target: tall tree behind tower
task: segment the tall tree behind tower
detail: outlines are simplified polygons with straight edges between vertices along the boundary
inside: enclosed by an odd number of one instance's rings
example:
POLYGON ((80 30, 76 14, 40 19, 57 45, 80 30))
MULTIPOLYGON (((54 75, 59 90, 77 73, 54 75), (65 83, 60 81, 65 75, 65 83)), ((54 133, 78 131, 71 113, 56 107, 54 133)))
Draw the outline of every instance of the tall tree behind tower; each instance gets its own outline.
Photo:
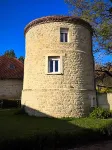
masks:
POLYGON ((65 0, 66 3, 71 6, 70 8, 72 16, 77 16, 89 22, 92 26, 94 28, 93 43, 94 52, 101 51, 101 50, 105 50, 107 54, 112 54, 112 0, 78 0, 65 0))

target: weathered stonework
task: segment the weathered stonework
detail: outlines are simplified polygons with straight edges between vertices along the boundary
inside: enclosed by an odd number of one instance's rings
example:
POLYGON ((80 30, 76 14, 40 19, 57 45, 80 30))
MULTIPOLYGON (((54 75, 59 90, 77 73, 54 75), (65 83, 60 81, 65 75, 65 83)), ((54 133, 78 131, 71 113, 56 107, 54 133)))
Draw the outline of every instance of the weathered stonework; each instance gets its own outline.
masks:
POLYGON ((92 38, 91 27, 87 27, 81 23, 72 22, 68 22, 64 21, 53 21, 45 22, 37 24, 33 27, 27 28, 26 37, 26 54, 24 72, 24 82, 22 94, 22 104, 26 106, 26 110, 30 115, 43 116, 47 115, 53 117, 80 117, 88 114, 90 108, 91 102, 90 95, 92 97, 96 97, 95 92, 94 80, 93 71, 93 66, 92 43, 92 38), (57 54, 57 56, 62 55, 63 70, 63 74, 57 75, 50 75, 46 74, 46 56, 51 54, 57 54), (69 28, 69 43, 64 43, 60 42, 60 28, 69 28))
POLYGON ((10 99, 14 100, 18 99, 19 101, 21 98, 21 94, 23 87, 23 81, 22 80, 14 79, 3 79, 5 80, 0 80, 0 100, 5 99, 9 99, 10 101, 10 99))

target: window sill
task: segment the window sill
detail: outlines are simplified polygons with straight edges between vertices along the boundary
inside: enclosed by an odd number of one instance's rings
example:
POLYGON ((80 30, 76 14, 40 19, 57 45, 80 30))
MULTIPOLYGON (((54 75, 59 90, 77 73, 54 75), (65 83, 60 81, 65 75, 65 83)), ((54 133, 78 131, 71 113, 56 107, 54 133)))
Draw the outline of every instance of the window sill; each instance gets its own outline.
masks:
POLYGON ((71 42, 59 42, 62 44, 69 44, 71 42))
POLYGON ((56 72, 58 73, 54 72, 52 73, 47 73, 47 75, 63 75, 63 73, 60 73, 56 72))

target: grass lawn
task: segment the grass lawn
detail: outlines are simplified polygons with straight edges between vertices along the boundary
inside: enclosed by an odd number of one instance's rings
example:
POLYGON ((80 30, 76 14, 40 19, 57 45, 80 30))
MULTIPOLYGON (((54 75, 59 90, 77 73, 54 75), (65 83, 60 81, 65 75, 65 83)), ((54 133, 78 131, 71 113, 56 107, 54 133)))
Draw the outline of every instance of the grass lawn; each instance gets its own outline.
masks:
POLYGON ((78 141, 79 143, 82 141, 87 141, 91 139, 96 139, 100 137, 107 136, 107 138, 112 131, 112 119, 100 119, 80 118, 81 119, 73 118, 64 119, 46 118, 40 118, 32 117, 25 115, 17 115, 13 114, 18 110, 13 109, 11 110, 0 110, 0 146, 1 148, 8 147, 13 147, 10 149, 19 149, 20 145, 20 143, 23 149, 27 147, 27 148, 31 149, 32 145, 34 146, 34 149, 38 147, 41 149, 42 146, 46 147, 49 146, 53 147, 56 146, 60 146, 58 147, 69 145, 67 144, 73 145, 77 143, 78 141))

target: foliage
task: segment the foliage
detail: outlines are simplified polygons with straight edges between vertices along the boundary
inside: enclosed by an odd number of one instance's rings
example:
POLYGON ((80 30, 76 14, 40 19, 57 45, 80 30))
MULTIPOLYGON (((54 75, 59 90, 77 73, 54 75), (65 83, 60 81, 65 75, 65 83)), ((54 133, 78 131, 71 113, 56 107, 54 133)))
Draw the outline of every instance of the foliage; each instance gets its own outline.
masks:
POLYGON ((97 107, 90 113, 90 118, 92 118, 97 119, 95 118, 104 119, 111 117, 109 116, 111 115, 109 110, 103 108, 97 107))
POLYGON ((4 55, 9 57, 12 58, 16 58, 16 54, 15 54, 14 50, 6 50, 4 54, 4 55))
POLYGON ((105 87, 103 88, 99 89, 101 90, 97 89, 98 94, 99 93, 107 93, 107 88, 105 87))
POLYGON ((24 62, 24 58, 25 57, 21 56, 17 59, 20 60, 23 64, 24 62))
MULTIPOLYGON (((6 50, 4 54, 4 56, 6 56, 10 58, 16 58, 16 55, 13 49, 9 50, 6 50)), ((23 64, 24 62, 24 58, 25 57, 21 56, 17 59, 20 60, 23 64)))
POLYGON ((103 80, 106 76, 107 75, 110 77, 112 77, 112 63, 106 63, 105 65, 101 65, 96 63, 95 66, 95 77, 96 79, 100 79, 102 82, 103 80))
POLYGON ((98 93, 112 93, 112 88, 103 87, 103 88, 100 89, 100 91, 97 87, 96 89, 98 93))
POLYGON ((86 0, 65 0, 65 2, 71 6, 71 11, 72 15, 77 16, 87 21, 91 24, 94 29, 93 43, 94 45, 94 52, 96 52, 102 50, 106 50, 107 53, 112 53, 112 19, 112 1, 98 0, 92 0, 94 1, 86 0))
POLYGON ((96 90, 100 93, 107 93, 112 92, 111 80, 112 76, 112 63, 108 63, 104 65, 102 65, 96 64, 95 67, 95 76, 97 88, 96 90))
POLYGON ((11 110, 0 110, 0 121, 1 119, 0 126, 0 149, 9 149, 9 146, 11 150, 34 149, 55 149, 57 146, 58 148, 65 147, 76 146, 76 144, 80 144, 79 145, 87 143, 94 140, 100 140, 105 138, 109 138, 110 135, 111 137, 112 131, 112 119, 105 119, 107 120, 102 119, 82 118, 61 119, 51 118, 43 118, 31 117, 27 115, 14 115, 14 113, 18 111, 13 109, 11 110))

